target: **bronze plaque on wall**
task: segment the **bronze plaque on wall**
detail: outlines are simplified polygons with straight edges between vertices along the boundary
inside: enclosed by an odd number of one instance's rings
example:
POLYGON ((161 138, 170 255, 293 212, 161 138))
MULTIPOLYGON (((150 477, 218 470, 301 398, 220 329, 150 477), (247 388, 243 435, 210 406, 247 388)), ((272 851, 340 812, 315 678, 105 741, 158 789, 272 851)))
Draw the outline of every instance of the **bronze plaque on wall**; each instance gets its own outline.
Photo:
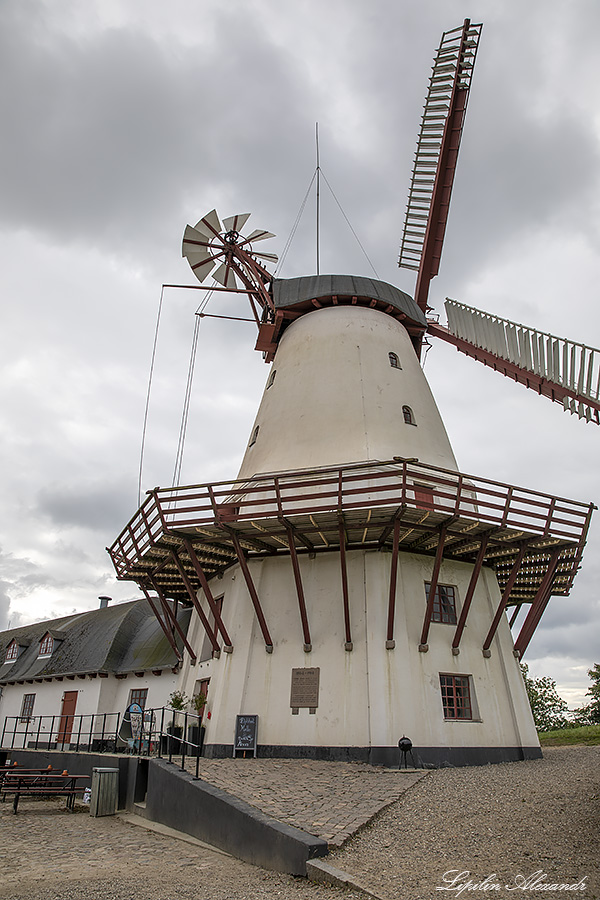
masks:
POLYGON ((320 668, 316 667, 308 668, 292 668, 290 707, 295 708, 314 708, 318 707, 319 682, 320 668))

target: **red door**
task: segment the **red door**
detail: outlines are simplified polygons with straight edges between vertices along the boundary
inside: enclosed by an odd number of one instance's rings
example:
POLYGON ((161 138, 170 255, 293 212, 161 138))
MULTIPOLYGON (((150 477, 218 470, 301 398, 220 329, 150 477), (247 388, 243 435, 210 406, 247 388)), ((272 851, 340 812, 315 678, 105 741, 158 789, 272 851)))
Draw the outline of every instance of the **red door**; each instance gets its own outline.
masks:
POLYGON ((60 722, 57 737, 57 743, 62 744, 66 744, 70 742, 73 727, 74 715, 76 706, 78 691, 66 691, 63 696, 60 722))

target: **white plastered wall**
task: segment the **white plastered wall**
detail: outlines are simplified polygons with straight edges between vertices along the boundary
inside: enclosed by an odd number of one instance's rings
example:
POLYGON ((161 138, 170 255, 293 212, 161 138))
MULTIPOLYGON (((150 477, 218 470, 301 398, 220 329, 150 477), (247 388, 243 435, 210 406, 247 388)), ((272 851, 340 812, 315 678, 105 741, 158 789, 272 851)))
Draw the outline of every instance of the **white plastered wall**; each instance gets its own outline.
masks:
MULTIPOLYGON (((482 569, 458 655, 452 655, 451 645, 455 626, 432 622, 429 634, 429 652, 419 652, 418 648, 425 609, 424 582, 431 579, 433 559, 411 554, 400 554, 397 589, 394 649, 385 650, 391 554, 387 553, 352 551, 347 556, 353 650, 346 652, 339 553, 300 559, 313 651, 304 653, 300 617, 289 557, 251 563, 251 570, 274 645, 273 654, 267 654, 242 574, 237 566, 211 585, 215 595, 224 593, 223 616, 234 646, 234 652, 183 669, 181 685, 190 696, 197 680, 210 677, 206 744, 232 744, 236 714, 259 714, 259 743, 270 745, 353 747, 392 746, 406 733, 417 747, 536 747, 538 742, 505 616, 501 622, 488 659, 482 655, 482 645, 501 595, 493 572, 482 569), (472 721, 444 720, 439 674, 469 675, 479 715, 472 721), (304 666, 320 668, 319 707, 314 715, 304 708, 292 716, 290 705, 291 669, 304 666)), ((473 568, 467 564, 444 560, 439 581, 456 587, 459 614, 473 568)), ((195 646, 199 646, 201 624, 195 615, 190 635, 195 646)))
POLYGON ((291 324, 282 337, 271 370, 275 375, 272 385, 265 390, 251 433, 259 426, 256 442, 247 448, 238 477, 245 478, 256 474, 372 460, 387 460, 394 456, 415 457, 423 462, 452 469, 457 466, 441 417, 406 330, 397 320, 375 309, 343 306, 325 308, 306 314, 291 324), (414 413, 416 425, 405 424, 402 408, 406 404, 414 413), (390 366, 389 352, 397 353, 402 369, 390 366))

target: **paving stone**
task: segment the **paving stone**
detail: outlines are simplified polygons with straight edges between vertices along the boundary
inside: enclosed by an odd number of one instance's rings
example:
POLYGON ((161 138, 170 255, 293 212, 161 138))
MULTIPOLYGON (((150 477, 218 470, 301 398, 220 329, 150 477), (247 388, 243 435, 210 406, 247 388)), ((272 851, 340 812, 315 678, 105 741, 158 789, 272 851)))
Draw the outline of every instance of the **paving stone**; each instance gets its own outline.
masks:
MULTIPOLYGON (((339 846, 381 810, 396 800, 408 789, 428 773, 423 770, 406 774, 361 763, 343 762, 229 758, 229 759, 200 760, 199 777, 276 818, 339 846)), ((186 769, 195 775, 195 759, 186 759, 186 769)))

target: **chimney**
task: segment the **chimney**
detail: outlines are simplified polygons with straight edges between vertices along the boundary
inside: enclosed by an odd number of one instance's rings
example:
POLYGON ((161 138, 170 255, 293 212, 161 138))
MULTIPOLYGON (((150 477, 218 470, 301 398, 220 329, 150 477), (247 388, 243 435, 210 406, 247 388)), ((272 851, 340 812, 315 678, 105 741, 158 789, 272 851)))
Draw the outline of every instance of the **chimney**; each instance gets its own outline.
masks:
POLYGON ((100 601, 100 609, 103 609, 107 607, 112 598, 108 596, 101 596, 98 598, 100 601))

